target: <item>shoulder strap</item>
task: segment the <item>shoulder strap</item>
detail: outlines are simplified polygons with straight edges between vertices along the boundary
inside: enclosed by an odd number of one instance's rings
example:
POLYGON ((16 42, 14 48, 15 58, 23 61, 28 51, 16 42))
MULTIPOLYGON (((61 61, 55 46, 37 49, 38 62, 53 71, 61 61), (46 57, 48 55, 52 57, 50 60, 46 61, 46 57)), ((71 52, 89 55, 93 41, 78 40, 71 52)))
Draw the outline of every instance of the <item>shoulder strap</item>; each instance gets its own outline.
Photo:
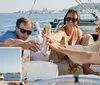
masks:
POLYGON ((76 28, 73 34, 72 41, 72 45, 75 45, 76 41, 77 43, 78 34, 78 30, 76 28))

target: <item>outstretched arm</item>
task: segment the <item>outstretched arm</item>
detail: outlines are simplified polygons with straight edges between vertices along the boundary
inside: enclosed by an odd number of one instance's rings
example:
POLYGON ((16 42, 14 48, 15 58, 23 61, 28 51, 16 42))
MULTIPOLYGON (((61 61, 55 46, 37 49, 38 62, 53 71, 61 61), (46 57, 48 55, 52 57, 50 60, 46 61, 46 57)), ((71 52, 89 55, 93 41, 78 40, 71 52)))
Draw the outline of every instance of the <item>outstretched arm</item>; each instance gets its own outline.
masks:
POLYGON ((32 51, 35 52, 39 50, 38 45, 40 45, 36 42, 32 40, 26 41, 24 41, 20 39, 15 39, 9 38, 8 41, 7 39, 5 43, 9 45, 9 47, 22 47, 23 50, 27 49, 32 51))
POLYGON ((76 50, 72 50, 60 47, 57 48, 63 53, 69 56, 70 59, 80 63, 93 63, 100 64, 100 52, 94 52, 84 51, 76 50))
POLYGON ((9 45, 8 44, 0 43, 0 47, 9 47, 9 45))
POLYGON ((93 63, 100 64, 100 52, 96 52, 84 51, 77 50, 73 50, 66 48, 65 48, 61 46, 53 40, 52 41, 51 43, 47 43, 51 48, 59 52, 61 52, 69 56, 70 59, 76 61, 74 62, 83 63, 93 63))

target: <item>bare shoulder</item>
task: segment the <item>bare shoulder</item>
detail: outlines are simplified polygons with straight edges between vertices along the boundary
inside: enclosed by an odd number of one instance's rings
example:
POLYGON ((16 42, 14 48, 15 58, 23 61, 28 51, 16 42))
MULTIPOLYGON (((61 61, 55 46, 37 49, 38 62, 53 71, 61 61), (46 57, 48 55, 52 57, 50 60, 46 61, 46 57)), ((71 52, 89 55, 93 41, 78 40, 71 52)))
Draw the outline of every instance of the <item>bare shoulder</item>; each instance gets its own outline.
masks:
POLYGON ((59 33, 57 32, 61 33, 64 33, 65 32, 64 28, 62 28, 58 29, 55 33, 59 33))
POLYGON ((82 30, 81 30, 77 28, 77 32, 80 34, 83 34, 82 30))

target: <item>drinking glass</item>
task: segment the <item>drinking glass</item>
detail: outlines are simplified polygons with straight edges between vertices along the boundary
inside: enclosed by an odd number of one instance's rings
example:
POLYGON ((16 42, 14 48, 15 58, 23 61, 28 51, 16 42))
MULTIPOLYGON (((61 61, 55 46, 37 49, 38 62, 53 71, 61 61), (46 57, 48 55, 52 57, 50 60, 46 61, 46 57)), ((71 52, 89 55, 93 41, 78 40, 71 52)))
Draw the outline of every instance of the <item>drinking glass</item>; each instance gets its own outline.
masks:
POLYGON ((39 49, 38 53, 39 52, 41 51, 41 47, 42 39, 41 35, 36 35, 34 38, 35 42, 39 42, 38 43, 37 45, 39 49))

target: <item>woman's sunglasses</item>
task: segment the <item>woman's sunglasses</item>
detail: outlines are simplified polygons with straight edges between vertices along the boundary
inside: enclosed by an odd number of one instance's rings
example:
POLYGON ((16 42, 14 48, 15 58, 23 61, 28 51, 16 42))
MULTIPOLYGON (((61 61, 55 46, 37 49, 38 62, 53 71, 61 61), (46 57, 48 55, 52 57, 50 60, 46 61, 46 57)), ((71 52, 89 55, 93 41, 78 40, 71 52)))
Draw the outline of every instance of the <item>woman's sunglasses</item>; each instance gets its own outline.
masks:
POLYGON ((66 17, 66 21, 68 21, 72 20, 72 22, 76 22, 78 19, 73 18, 69 17, 66 17))
POLYGON ((17 27, 19 28, 21 33, 27 33, 27 35, 29 35, 33 32, 32 31, 23 29, 24 28, 17 27))

